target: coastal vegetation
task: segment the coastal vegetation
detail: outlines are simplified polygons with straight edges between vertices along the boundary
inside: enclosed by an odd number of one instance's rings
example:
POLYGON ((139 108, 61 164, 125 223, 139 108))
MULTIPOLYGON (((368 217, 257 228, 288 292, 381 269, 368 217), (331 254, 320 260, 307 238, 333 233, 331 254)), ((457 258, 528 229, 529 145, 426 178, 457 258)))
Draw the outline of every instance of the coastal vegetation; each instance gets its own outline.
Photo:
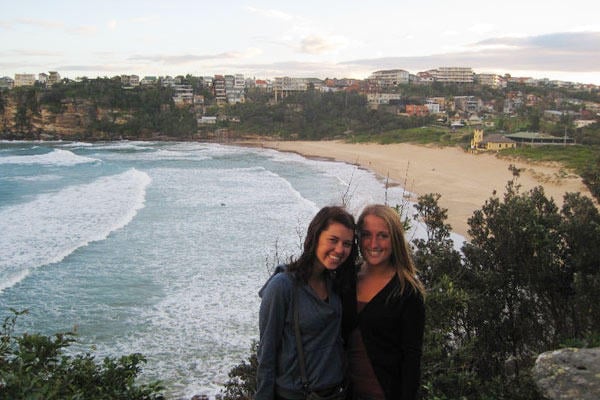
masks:
POLYGON ((18 319, 28 312, 13 310, 13 314, 5 319, 0 330, 0 398, 6 399, 57 400, 112 400, 117 399, 140 400, 160 400, 165 398, 162 394, 163 389, 158 382, 139 384, 134 381, 141 370, 141 365, 147 361, 143 355, 135 353, 117 358, 107 357, 99 362, 92 353, 67 355, 68 347, 75 342, 75 332, 58 333, 52 336, 46 336, 38 334, 29 334, 15 335, 15 327, 18 319))

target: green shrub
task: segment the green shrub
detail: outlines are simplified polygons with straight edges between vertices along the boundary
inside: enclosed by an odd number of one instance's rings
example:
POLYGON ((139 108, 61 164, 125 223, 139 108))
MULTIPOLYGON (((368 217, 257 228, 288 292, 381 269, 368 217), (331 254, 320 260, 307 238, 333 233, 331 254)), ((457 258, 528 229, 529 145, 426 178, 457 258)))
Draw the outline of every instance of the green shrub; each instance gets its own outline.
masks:
POLYGON ((117 359, 107 357, 101 362, 97 362, 94 356, 88 353, 71 356, 64 354, 64 350, 76 341, 74 332, 58 333, 53 336, 26 333, 19 336, 13 335, 17 317, 28 312, 12 310, 13 315, 5 318, 0 334, 0 399, 42 399, 46 400, 61 399, 75 400, 96 399, 152 400, 165 399, 161 393, 163 389, 157 381, 146 385, 136 385, 135 380, 141 369, 141 364, 147 361, 143 355, 137 353, 124 356, 117 359))

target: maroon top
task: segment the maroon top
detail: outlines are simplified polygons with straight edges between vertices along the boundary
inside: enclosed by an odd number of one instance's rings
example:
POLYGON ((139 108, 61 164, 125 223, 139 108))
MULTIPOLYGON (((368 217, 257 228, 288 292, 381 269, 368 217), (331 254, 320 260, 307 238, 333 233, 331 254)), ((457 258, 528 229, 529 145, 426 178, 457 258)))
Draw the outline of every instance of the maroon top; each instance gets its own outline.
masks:
MULTIPOLYGON (((353 384, 354 395, 361 396, 374 400, 385 400, 385 395, 375 374, 364 344, 360 329, 358 326, 351 332, 349 339, 348 351, 349 371, 350 378, 353 384)), ((366 304, 366 302, 357 301, 357 312, 360 313, 366 304)))

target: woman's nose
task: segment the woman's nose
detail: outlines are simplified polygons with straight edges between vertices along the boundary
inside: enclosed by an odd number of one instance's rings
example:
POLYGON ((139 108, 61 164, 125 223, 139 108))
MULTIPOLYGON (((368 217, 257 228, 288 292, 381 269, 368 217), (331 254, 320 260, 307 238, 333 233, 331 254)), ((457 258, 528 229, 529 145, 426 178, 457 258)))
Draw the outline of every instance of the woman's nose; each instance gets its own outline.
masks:
POLYGON ((373 236, 369 239, 369 243, 368 243, 370 247, 376 247, 377 245, 377 237, 375 236, 373 236))

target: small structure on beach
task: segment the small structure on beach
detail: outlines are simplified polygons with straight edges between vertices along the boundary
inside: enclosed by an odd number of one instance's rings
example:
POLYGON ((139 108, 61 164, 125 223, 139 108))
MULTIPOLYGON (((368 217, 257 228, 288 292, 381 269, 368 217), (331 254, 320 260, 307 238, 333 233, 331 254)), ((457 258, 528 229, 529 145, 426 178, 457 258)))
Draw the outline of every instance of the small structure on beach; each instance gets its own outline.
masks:
POLYGON ((545 133, 535 132, 527 132, 523 131, 507 135, 506 136, 516 142, 526 145, 537 145, 560 144, 558 145, 574 144, 574 139, 566 136, 561 137, 553 136, 545 133))
POLYGON ((473 138, 471 141, 471 149, 475 150, 498 151, 503 149, 512 148, 516 148, 516 142, 509 138, 503 135, 499 134, 487 134, 484 136, 483 130, 475 129, 474 131, 473 138))

